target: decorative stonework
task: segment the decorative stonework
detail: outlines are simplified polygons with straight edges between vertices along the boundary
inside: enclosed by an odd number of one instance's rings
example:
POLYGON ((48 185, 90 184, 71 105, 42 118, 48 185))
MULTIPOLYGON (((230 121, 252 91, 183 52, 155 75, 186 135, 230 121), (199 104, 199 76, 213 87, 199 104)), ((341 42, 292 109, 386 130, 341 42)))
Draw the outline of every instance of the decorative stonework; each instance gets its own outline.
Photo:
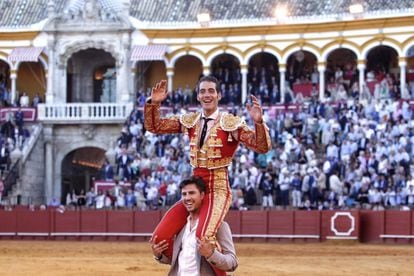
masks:
POLYGON ((66 45, 62 45, 59 52, 59 65, 65 66, 68 60, 74 53, 91 48, 102 49, 109 53, 115 58, 117 67, 121 66, 123 62, 122 56, 119 50, 116 49, 115 41, 109 42, 101 40, 86 40, 82 41, 71 41, 71 43, 68 42, 66 45))
POLYGON ((96 126, 94 125, 89 124, 85 125, 81 125, 81 132, 84 137, 88 140, 89 140, 93 139, 96 133, 96 126))

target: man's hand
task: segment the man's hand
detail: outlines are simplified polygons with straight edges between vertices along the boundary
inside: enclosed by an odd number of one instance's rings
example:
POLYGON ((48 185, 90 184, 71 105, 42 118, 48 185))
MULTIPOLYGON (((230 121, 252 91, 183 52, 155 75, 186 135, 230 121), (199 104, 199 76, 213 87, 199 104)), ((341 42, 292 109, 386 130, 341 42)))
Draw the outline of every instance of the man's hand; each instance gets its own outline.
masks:
POLYGON ((151 96, 151 103, 155 104, 159 104, 167 98, 168 94, 166 87, 166 80, 161 80, 160 82, 155 85, 152 89, 151 96))
POLYGON ((257 98, 255 96, 251 95, 252 104, 246 104, 246 106, 250 114, 250 115, 254 122, 259 124, 263 123, 263 112, 262 108, 259 103, 257 98))
POLYGON ((214 244, 213 244, 206 238, 202 238, 201 240, 197 238, 198 250, 201 256, 203 256, 208 259, 210 257, 211 257, 214 252, 215 248, 214 244))
POLYGON ((154 237, 151 237, 151 239, 149 241, 154 257, 159 258, 157 259, 161 258, 163 252, 167 249, 168 249, 168 244, 166 240, 162 240, 161 242, 157 243, 156 244, 157 236, 154 237))

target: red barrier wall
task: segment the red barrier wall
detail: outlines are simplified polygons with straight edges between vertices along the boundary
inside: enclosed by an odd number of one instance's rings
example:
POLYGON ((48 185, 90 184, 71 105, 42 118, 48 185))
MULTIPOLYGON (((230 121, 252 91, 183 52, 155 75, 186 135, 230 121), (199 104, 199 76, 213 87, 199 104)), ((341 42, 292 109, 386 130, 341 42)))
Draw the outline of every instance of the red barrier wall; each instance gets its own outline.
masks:
MULTIPOLYGON (((355 239, 365 243, 413 243, 414 237, 414 211, 408 211, 271 211, 230 211, 225 218, 229 224, 236 240, 245 241, 322 241, 329 239, 355 239)), ((118 211, 94 210, 68 211, 61 213, 53 209, 45 211, 32 211, 22 208, 17 208, 12 211, 0 210, 0 238, 5 239, 15 238, 20 239, 26 238, 49 239, 91 239, 106 240, 110 239, 147 240, 156 226, 164 212, 160 211, 134 211, 128 210, 118 211)))
POLYGON ((233 234, 241 234, 241 212, 239 211, 229 211, 226 217, 225 216, 225 220, 230 226, 231 230, 233 234))
POLYGON ((295 214, 294 221, 295 228, 294 229, 294 234, 299 235, 320 235, 320 228, 321 212, 305 211, 295 211, 294 214, 295 214))
POLYGON ((274 235, 290 235, 295 232, 294 231, 295 226, 294 225, 294 212, 292 211, 270 211, 268 217, 268 230, 267 234, 274 235))
POLYGON ((340 211, 324 211, 320 214, 322 215, 321 222, 321 240, 334 239, 359 240, 359 230, 360 226, 359 221, 359 211, 348 211, 344 212, 340 211))
POLYGON ((17 224, 17 219, 16 212, 14 211, 6 211, 0 210, 0 233, 14 233, 16 232, 17 224))
POLYGON ((378 243, 382 241, 380 235, 384 233, 384 212, 380 211, 360 211, 360 221, 361 225, 360 230, 360 241, 366 243, 378 243))
POLYGON ((16 232, 24 234, 30 233, 37 234, 43 234, 47 235, 50 231, 50 211, 39 211, 21 210, 16 211, 16 219, 17 223, 16 232))

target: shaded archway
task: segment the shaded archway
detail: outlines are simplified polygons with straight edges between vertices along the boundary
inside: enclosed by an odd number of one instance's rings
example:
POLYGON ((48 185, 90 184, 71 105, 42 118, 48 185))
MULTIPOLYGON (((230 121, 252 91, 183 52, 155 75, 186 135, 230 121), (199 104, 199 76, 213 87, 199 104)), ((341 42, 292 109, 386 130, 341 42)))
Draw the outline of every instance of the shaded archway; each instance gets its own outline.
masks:
POLYGON ((105 151, 99 148, 91 147, 84 147, 72 151, 66 155, 62 162, 62 173, 61 202, 65 202, 67 193, 75 190, 78 195, 82 191, 87 192, 93 184, 93 179, 100 179, 100 170, 105 160, 105 151))
POLYGON ((67 74, 67 102, 101 102, 102 99, 111 99, 105 93, 109 94, 107 90, 116 87, 116 79, 108 86, 104 87, 105 74, 112 75, 116 74, 115 58, 111 54, 101 49, 89 48, 90 49, 81 50, 75 53, 68 59, 67 74))
POLYGON ((174 90, 182 90, 183 96, 183 103, 186 104, 195 103, 196 101, 193 93, 199 79, 202 74, 203 70, 202 63, 197 57, 191 55, 187 55, 181 57, 176 61, 174 71, 174 77, 173 81, 174 85, 174 90))
POLYGON ((400 97, 400 92, 397 85, 399 82, 399 73, 400 71, 398 61, 398 52, 390 46, 381 45, 374 47, 368 51, 366 61, 366 83, 369 90, 374 97, 379 98, 387 98, 389 97, 396 98, 400 97))
POLYGON ((279 68, 279 63, 277 58, 273 55, 269 53, 264 52, 253 55, 250 59, 248 65, 248 92, 252 94, 260 96, 262 103, 270 104, 270 103, 274 104, 280 101, 279 86, 280 81, 279 68))
POLYGON ((358 81, 357 59, 357 55, 351 50, 344 48, 340 48, 332 51, 327 57, 327 61, 325 75, 326 84, 325 86, 329 92, 330 87, 342 85, 348 91, 353 84, 358 81))
POLYGON ((0 95, 2 95, 3 97, 1 98, 0 105, 2 106, 6 105, 5 100, 4 102, 4 95, 8 94, 10 91, 11 84, 10 81, 10 67, 8 63, 2 60, 0 60, 0 95))
POLYGON ((221 83, 222 97, 221 104, 235 103, 237 104, 241 103, 241 83, 240 62, 236 57, 230 54, 223 53, 217 56, 212 60, 211 65, 211 71, 214 76, 218 78, 221 83))
POLYGON ((366 68, 367 72, 373 72, 377 76, 385 74, 393 74, 395 78, 399 72, 398 58, 398 54, 396 50, 388 46, 381 45, 373 48, 369 50, 366 60, 366 68))
POLYGON ((24 93, 29 96, 30 101, 37 95, 43 99, 44 99, 47 87, 47 83, 45 70, 42 63, 40 62, 24 62, 20 63, 18 68, 17 75, 18 76, 16 82, 17 96, 16 100, 19 101, 20 96, 24 93))
MULTIPOLYGON (((312 72, 316 69, 317 65, 317 57, 312 53, 308 51, 304 50, 300 50, 291 54, 287 60, 287 66, 286 79, 288 82, 290 87, 295 95, 290 95, 286 92, 286 96, 295 97, 300 93, 305 97, 310 97, 313 88, 311 80, 312 72)), ((289 99, 285 98, 285 102, 289 102, 289 99)), ((317 92, 317 87, 313 89, 317 92)))
POLYGON ((406 79, 408 84, 408 88, 411 96, 412 98, 414 95, 414 45, 410 47, 407 53, 407 75, 406 79))
POLYGON ((134 81, 136 89, 141 92, 148 92, 149 89, 162 79, 167 79, 166 70, 166 66, 164 61, 140 61, 136 63, 136 72, 134 81))

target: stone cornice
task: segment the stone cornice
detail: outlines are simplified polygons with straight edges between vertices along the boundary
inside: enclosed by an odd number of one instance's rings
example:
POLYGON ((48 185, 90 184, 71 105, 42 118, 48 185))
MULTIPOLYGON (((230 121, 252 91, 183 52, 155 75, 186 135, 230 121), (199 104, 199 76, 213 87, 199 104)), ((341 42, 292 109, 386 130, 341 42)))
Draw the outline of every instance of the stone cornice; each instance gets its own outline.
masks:
POLYGON ((312 24, 310 23, 305 24, 273 25, 263 26, 241 27, 207 28, 173 29, 141 29, 150 39, 159 38, 182 38, 205 37, 239 36, 257 35, 286 34, 295 34, 327 32, 357 30, 382 28, 414 26, 414 15, 410 16, 391 18, 369 19, 361 19, 357 20, 319 23, 312 24))

